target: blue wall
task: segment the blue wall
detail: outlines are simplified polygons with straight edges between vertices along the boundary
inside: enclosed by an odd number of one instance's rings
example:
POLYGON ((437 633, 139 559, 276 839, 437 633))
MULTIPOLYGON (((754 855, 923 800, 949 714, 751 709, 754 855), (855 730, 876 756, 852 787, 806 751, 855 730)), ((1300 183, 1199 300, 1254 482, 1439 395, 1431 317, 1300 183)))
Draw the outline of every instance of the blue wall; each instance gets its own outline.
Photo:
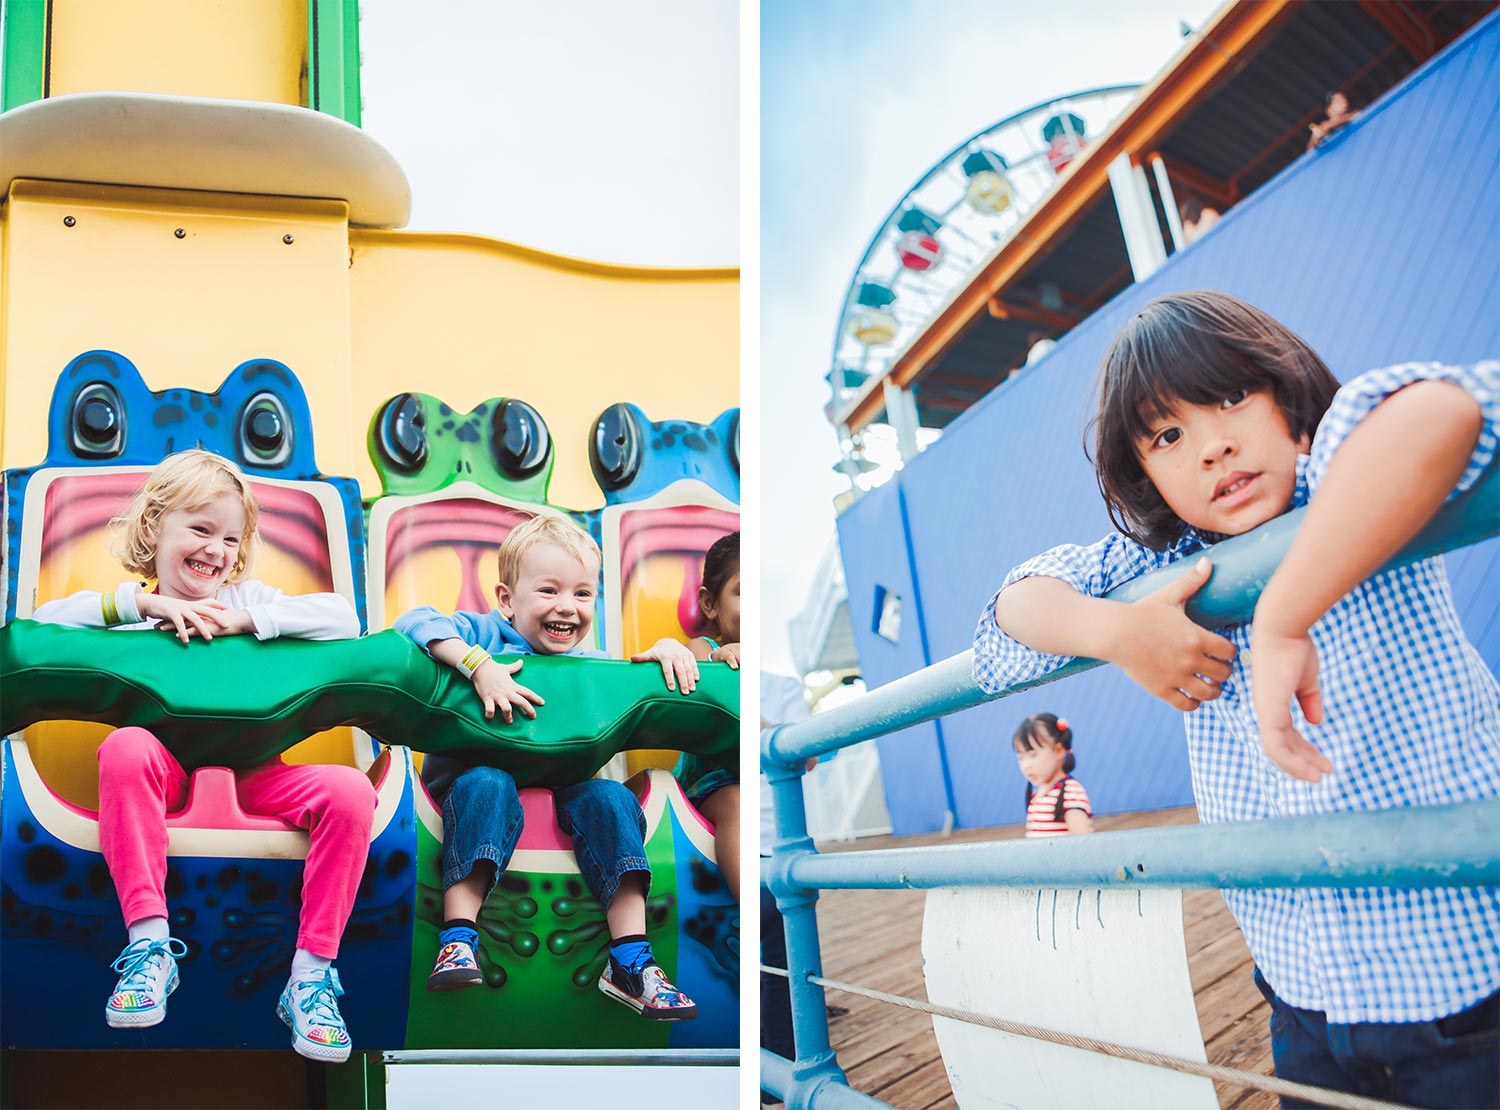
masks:
MULTIPOLYGON (((920 592, 927 655, 933 662, 969 647, 978 612, 1010 567, 1057 543, 1095 541, 1111 527, 1081 447, 1089 388, 1110 339, 1122 322, 1154 296, 1194 288, 1221 288, 1262 307, 1309 341, 1342 381, 1372 368, 1407 360, 1469 361, 1500 355, 1500 127, 1496 125, 1500 16, 1493 15, 1389 93, 1327 145, 1299 160, 1226 216, 1210 233, 1080 325, 1038 366, 991 392, 893 480, 843 513, 838 525, 859 652, 867 683, 878 686, 921 665, 925 654, 909 609, 897 646, 872 632, 874 585, 920 592)), ((1101 814, 1192 803, 1181 717, 1109 668, 966 712, 881 743, 887 798, 896 833, 926 832, 942 824, 944 752, 960 827, 1021 822, 1023 786, 1008 739, 1024 715, 1044 708, 1068 717, 1076 731, 1077 771, 1101 814)), ((1500 551, 1494 540, 1447 557, 1454 593, 1471 639, 1494 670, 1500 655, 1500 551)))
MULTIPOLYGON (((894 481, 862 498, 855 512, 845 513, 839 523, 841 548, 865 552, 856 567, 846 558, 846 572, 859 575, 849 579, 849 612, 855 631, 865 683, 873 687, 912 672, 952 652, 930 656, 924 651, 921 601, 914 586, 903 518, 902 491, 894 481), (894 643, 874 632, 879 615, 876 599, 880 590, 896 593, 901 599, 900 637, 894 643)), ((946 722, 931 722, 884 737, 877 742, 882 761, 887 802, 897 834, 942 827, 949 805, 942 737, 946 722)))

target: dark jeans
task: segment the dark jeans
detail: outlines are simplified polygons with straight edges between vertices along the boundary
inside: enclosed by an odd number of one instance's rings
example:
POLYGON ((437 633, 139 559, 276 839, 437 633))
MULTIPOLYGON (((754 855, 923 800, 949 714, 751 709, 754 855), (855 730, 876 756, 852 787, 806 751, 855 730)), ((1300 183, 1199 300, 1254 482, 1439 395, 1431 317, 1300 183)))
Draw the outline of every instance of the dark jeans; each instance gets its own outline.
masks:
MULTIPOLYGON (((645 820, 640 805, 629 789, 619 782, 594 779, 553 791, 560 828, 572 838, 575 855, 585 883, 607 911, 623 876, 630 871, 645 871, 649 885, 649 868, 644 849, 645 820)), ((459 775, 443 802, 444 838, 442 861, 444 890, 468 875, 479 860, 488 859, 496 865, 496 878, 508 863, 522 831, 523 815, 515 782, 506 771, 477 766, 459 775)))
MULTIPOLYGON (((1270 1026, 1276 1074, 1279 1078, 1421 1107, 1492 1110, 1500 1105, 1500 991, 1462 1011, 1437 1020, 1422 1022, 1337 1024, 1327 1022, 1325 1014, 1293 1007, 1278 999, 1257 968, 1253 979, 1272 1007, 1270 1026)), ((1299 1110, 1319 1104, 1283 1097, 1282 1110, 1299 1110)))

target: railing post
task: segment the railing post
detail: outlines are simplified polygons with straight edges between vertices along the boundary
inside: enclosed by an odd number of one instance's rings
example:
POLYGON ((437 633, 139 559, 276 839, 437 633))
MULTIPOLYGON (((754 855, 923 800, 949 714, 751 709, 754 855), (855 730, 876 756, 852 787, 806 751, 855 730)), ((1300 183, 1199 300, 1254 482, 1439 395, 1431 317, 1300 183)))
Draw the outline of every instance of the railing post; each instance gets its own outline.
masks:
POLYGON ((847 1081, 830 1046, 824 988, 808 981, 808 975, 822 975, 821 958, 815 908, 818 890, 798 884, 789 876, 792 861, 817 853, 808 834, 802 784, 805 762, 785 763, 772 756, 769 744, 777 729, 763 731, 761 765, 770 782, 774 805, 776 837, 764 877, 782 915, 786 937, 788 977, 796 1055, 792 1068, 792 1083, 783 1094, 788 1110, 806 1110, 811 1107, 815 1091, 829 1081, 847 1086, 847 1081))

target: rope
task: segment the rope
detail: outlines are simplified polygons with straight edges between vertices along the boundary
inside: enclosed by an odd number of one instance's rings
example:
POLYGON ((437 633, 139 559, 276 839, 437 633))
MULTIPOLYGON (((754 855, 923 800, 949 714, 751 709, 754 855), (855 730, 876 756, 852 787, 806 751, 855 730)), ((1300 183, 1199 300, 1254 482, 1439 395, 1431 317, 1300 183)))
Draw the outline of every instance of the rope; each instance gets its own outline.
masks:
MULTIPOLYGON (((1250 1072, 1055 1031, 991 1016, 860 987, 808 974, 807 981, 817 985, 923 1012, 1051 1043, 1088 1050, 1105 1055, 1262 1090, 1281 1096, 1297 1098, 1342 1110, 1414 1110, 1404 1105, 1294 1082, 1250 1072)), ((761 965, 761 972, 790 978, 787 970, 761 965)))

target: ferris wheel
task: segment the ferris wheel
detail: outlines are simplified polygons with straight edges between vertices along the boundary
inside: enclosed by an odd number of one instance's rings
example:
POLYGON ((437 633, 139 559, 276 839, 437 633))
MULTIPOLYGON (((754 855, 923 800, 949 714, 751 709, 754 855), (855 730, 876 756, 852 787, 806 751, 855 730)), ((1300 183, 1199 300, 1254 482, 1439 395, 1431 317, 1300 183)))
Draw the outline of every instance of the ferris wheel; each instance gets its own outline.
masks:
POLYGON ((1012 234, 1092 138, 1102 133, 1135 97, 1138 84, 1098 87, 1039 102, 978 132, 944 155, 905 193, 880 226, 857 264, 842 305, 828 374, 831 396, 826 412, 833 423, 865 382, 888 368, 922 328, 1012 234))

